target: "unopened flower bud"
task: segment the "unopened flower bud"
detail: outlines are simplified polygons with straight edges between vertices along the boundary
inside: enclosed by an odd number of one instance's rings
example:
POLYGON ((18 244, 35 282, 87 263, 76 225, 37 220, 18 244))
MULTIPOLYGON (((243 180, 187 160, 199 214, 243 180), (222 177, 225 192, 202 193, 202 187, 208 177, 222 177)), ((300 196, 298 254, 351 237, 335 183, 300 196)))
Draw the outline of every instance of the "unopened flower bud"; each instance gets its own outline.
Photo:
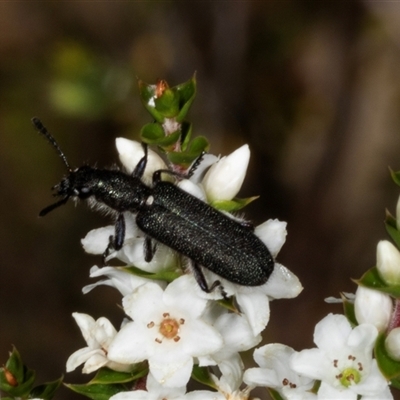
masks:
POLYGON ((390 296, 384 293, 371 289, 365 287, 359 286, 356 292, 354 307, 356 318, 359 324, 368 323, 373 325, 380 331, 384 331, 388 326, 392 312, 393 306, 392 301, 390 296))
POLYGON ((383 240, 378 243, 377 248, 377 269, 382 279, 389 285, 400 285, 400 253, 395 246, 388 241, 383 240))
MULTIPOLYGON (((130 175, 144 155, 144 151, 141 143, 123 138, 116 138, 116 145, 120 160, 123 165, 126 169, 130 175)), ((156 153, 150 149, 148 149, 148 156, 146 168, 143 176, 145 180, 151 180, 153 173, 158 170, 163 169, 168 169, 161 157, 156 153)))
POLYGON ((247 143, 229 155, 222 158, 217 162, 211 166, 202 183, 208 198, 210 202, 217 200, 230 200, 237 194, 241 187, 246 173, 250 157, 250 151, 247 143))
POLYGON ((385 341, 385 345, 388 352, 391 358, 395 360, 400 361, 400 327, 398 327, 390 331, 385 341))

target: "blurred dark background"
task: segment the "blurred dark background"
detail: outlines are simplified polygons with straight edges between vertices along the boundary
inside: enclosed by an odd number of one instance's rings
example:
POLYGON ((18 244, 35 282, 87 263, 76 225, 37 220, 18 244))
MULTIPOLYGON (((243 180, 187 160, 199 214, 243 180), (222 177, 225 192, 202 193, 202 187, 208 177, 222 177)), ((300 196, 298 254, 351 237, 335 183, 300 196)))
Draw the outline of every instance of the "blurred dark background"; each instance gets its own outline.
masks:
MULTIPOLYGON (((136 77, 153 84, 160 77, 174 85, 186 81, 197 71, 198 94, 189 115, 195 134, 208 136, 213 154, 226 154, 246 142, 252 149, 251 163, 241 197, 257 195, 262 197, 247 208, 246 215, 257 224, 274 217, 288 222, 288 239, 278 259, 299 276, 305 289, 297 299, 273 301, 270 323, 265 333, 265 342, 283 342, 298 350, 313 346, 312 335, 316 323, 329 312, 341 313, 341 307, 325 304, 323 298, 356 289, 350 278, 356 278, 375 263, 376 243, 387 236, 383 225, 385 206, 394 212, 399 191, 390 179, 387 166, 400 170, 399 72, 400 68, 400 4, 363 1, 328 1, 288 0, 284 2, 150 2, 0 2, 0 202, 2 255, 0 265, 0 360, 5 361, 13 343, 18 348, 27 364, 36 369, 39 382, 54 380, 64 373, 67 357, 85 344, 70 314, 76 310, 97 317, 106 316, 118 327, 123 314, 117 307, 121 297, 112 289, 103 287, 84 296, 80 289, 89 282, 88 271, 101 259, 83 254, 79 240, 91 229, 109 224, 108 220, 81 205, 75 208, 71 203, 40 220, 37 213, 53 201, 49 187, 58 182, 66 170, 54 151, 32 128, 30 118, 38 115, 57 139, 72 165, 79 166, 85 161, 105 167, 117 161, 114 139, 119 136, 137 139, 141 126, 152 120, 139 101, 136 77)), ((79 372, 66 375, 66 382, 83 381, 79 372)), ((79 398, 64 390, 57 399, 79 398)))

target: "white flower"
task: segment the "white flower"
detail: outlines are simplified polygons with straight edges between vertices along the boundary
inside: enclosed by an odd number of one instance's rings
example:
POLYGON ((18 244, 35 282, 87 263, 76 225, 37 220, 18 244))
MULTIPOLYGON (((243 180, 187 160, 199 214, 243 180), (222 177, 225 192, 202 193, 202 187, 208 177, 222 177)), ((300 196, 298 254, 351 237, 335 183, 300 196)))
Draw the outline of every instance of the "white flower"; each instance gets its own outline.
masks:
POLYGON ((354 305, 355 315, 359 324, 365 323, 369 323, 375 326, 380 331, 386 330, 391 317, 393 306, 392 300, 390 296, 384 293, 371 289, 365 287, 359 286, 357 290, 354 305))
POLYGON ((146 390, 137 390, 133 391, 121 392, 111 397, 110 400, 162 400, 166 399, 171 400, 178 400, 185 399, 185 394, 186 390, 185 386, 181 387, 172 387, 172 388, 161 385, 150 375, 148 375, 146 381, 146 390))
POLYGON ((202 182, 202 184, 207 195, 209 202, 217 200, 230 200, 237 194, 241 187, 246 173, 250 157, 250 151, 247 143, 229 155, 222 158, 212 165, 206 174, 202 182))
POLYGON ((275 258, 283 246, 286 240, 287 232, 286 228, 287 224, 286 222, 280 221, 277 219, 270 219, 256 227, 254 232, 266 245, 272 256, 275 258))
POLYGON ((197 296, 192 289, 188 276, 183 276, 173 281, 164 291, 157 284, 149 283, 142 285, 131 294, 123 299, 123 306, 126 313, 133 321, 126 324, 116 336, 109 348, 108 356, 112 361, 129 364, 148 360, 150 372, 160 384, 170 387, 178 387, 186 385, 191 373, 193 365, 193 357, 204 356, 218 351, 223 346, 223 341, 219 333, 212 327, 200 318, 205 309, 208 301, 197 296))
POLYGON ((117 332, 109 320, 103 317, 99 318, 96 322, 90 315, 78 313, 73 313, 73 316, 77 323, 88 346, 75 352, 68 358, 66 368, 67 372, 75 370, 80 364, 85 363, 83 369, 83 373, 90 373, 102 367, 106 366, 117 371, 129 371, 131 366, 110 361, 107 356, 107 351, 110 344, 117 332))
POLYGON ((377 269, 381 277, 387 284, 392 285, 400 285, 400 253, 396 247, 390 242, 386 240, 383 240, 378 243, 377 248, 377 269))
POLYGON ((398 327, 391 330, 385 340, 385 345, 388 352, 391 357, 395 360, 400 361, 400 327, 398 327))
MULTIPOLYGON (((82 290, 85 295, 92 290, 97 286, 104 285, 116 288, 124 296, 132 293, 136 288, 145 283, 148 283, 150 280, 127 272, 119 267, 108 267, 98 268, 97 266, 93 266, 90 271, 90 277, 92 278, 104 276, 109 279, 104 279, 90 285, 86 285, 82 290)), ((157 281, 160 285, 164 286, 165 282, 157 281)))
POLYGON ((195 391, 185 394, 187 388, 183 387, 168 387, 161 385, 150 375, 148 375, 146 383, 146 390, 138 390, 118 393, 110 398, 110 400, 226 400, 225 397, 213 391, 207 391, 203 390, 199 391, 195 391))
MULTIPOLYGON (((253 335, 257 336, 260 332, 264 330, 269 321, 270 313, 269 301, 272 299, 287 298, 292 298, 297 296, 301 292, 303 288, 297 276, 279 263, 275 263, 273 272, 266 283, 262 285, 252 287, 235 284, 213 273, 205 268, 201 269, 209 285, 219 279, 225 292, 229 296, 234 296, 242 312, 253 331, 253 335)), ((286 223, 275 220, 269 220, 255 229, 256 233, 260 232, 262 236, 259 238, 264 242, 268 249, 272 248, 276 256, 285 241, 286 233, 286 223)), ((204 292, 196 291, 202 297, 216 300, 222 298, 221 291, 216 288, 213 292, 208 294, 204 292)))
POLYGON ((291 356, 291 368, 301 375, 321 381, 321 385, 318 392, 318 397, 324 399, 347 399, 356 400, 358 395, 366 396, 378 400, 384 399, 389 384, 379 371, 376 360, 372 358, 372 352, 378 333, 377 328, 370 324, 361 324, 353 329, 345 316, 329 314, 315 326, 314 341, 318 348, 303 350, 291 356))
MULTIPOLYGON (((144 245, 145 239, 144 233, 137 227, 134 214, 126 212, 124 213, 125 223, 125 238, 123 247, 119 250, 114 252, 107 257, 107 260, 117 258, 128 265, 132 265, 142 270, 149 272, 156 272, 176 265, 177 254, 169 248, 157 242, 157 249, 152 260, 149 262, 145 261, 144 245)), ((103 254, 109 243, 110 236, 115 234, 115 226, 108 226, 101 228, 91 230, 81 242, 85 251, 91 254, 103 254)))
MULTIPOLYGON (((141 143, 123 138, 116 138, 116 145, 119 156, 121 162, 125 168, 128 174, 132 174, 132 173, 144 155, 143 147, 141 143)), ((145 182, 151 183, 154 172, 161 169, 167 169, 166 165, 162 159, 157 153, 150 149, 148 149, 148 156, 147 161, 146 168, 142 177, 145 182)))
POLYGON ((298 400, 315 399, 318 397, 310 391, 314 384, 314 380, 310 378, 299 375, 290 368, 290 357, 296 352, 291 348, 281 344, 269 344, 254 350, 254 358, 260 368, 251 368, 245 371, 243 380, 248 385, 252 387, 260 386, 274 389, 280 393, 284 398, 289 399, 298 400))

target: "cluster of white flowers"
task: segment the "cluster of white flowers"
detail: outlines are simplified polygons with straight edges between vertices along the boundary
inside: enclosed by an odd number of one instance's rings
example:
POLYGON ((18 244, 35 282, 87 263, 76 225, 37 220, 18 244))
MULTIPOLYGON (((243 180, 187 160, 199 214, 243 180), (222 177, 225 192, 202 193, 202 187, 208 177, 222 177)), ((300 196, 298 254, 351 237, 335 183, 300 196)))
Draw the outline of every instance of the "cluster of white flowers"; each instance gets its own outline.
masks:
MULTIPOLYGON (((142 274, 134 274, 124 267, 92 267, 90 277, 103 279, 82 289, 85 293, 102 284, 116 288, 122 294, 122 306, 127 317, 118 332, 106 317, 95 320, 89 315, 77 313, 73 315, 88 345, 70 356, 67 363, 67 371, 71 371, 84 363, 83 372, 90 373, 104 367, 119 371, 130 371, 135 364, 147 361, 149 369, 145 390, 141 389, 116 394, 110 399, 155 399, 244 400, 249 398, 251 389, 259 386, 274 390, 284 399, 377 399, 392 399, 387 380, 381 374, 373 357, 373 347, 379 332, 388 326, 392 310, 392 300, 387 294, 359 287, 355 299, 355 309, 358 325, 353 329, 345 316, 330 314, 316 325, 314 339, 317 348, 298 352, 282 344, 269 344, 255 350, 254 358, 259 367, 245 370, 240 353, 256 347, 261 342, 261 333, 267 326, 270 316, 269 302, 274 299, 296 297, 303 289, 297 277, 285 267, 277 263, 269 280, 264 285, 252 288, 234 284, 219 277, 208 270, 203 271, 208 282, 221 281, 226 296, 234 296, 239 312, 222 305, 223 294, 217 289, 208 294, 202 291, 190 271, 182 271, 180 256, 160 243, 151 262, 145 262, 143 249, 145 237, 136 225, 134 215, 126 212, 126 234, 123 248, 108 256, 146 272, 142 274), (194 366, 213 367, 213 386, 217 391, 200 390, 185 392, 194 366), (151 275, 161 277, 163 271, 173 272, 177 277, 169 283, 162 279, 149 279, 151 275)), ((208 203, 220 200, 231 200, 238 192, 243 182, 250 156, 249 147, 245 145, 226 157, 220 158, 207 154, 200 166, 189 180, 181 180, 178 184, 182 189, 208 203)), ((286 239, 286 223, 275 220, 269 220, 255 228, 255 232, 266 245, 275 259, 286 239)), ((143 156, 141 143, 119 138, 117 144, 120 160, 129 173, 143 156)), ((108 226, 90 232, 82 241, 85 251, 95 254, 103 254, 115 227, 108 226)), ((150 184, 153 171, 167 168, 162 159, 150 150, 143 180, 150 184)), ((399 279, 387 265, 390 261, 380 261, 387 253, 387 248, 382 254, 383 243, 378 246, 378 263, 383 264, 390 279, 399 279)), ((400 331, 386 340, 400 359, 400 331)))

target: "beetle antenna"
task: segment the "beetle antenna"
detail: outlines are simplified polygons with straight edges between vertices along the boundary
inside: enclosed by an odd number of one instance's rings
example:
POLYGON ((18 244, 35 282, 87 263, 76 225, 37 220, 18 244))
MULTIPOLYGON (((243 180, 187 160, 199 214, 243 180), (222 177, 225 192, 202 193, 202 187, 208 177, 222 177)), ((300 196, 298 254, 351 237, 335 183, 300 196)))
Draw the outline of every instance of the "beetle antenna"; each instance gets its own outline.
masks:
POLYGON ((71 171, 71 168, 64 153, 62 151, 58 144, 54 138, 48 131, 44 125, 42 123, 37 117, 32 117, 31 121, 38 132, 42 134, 49 142, 55 149, 69 171, 71 171))

